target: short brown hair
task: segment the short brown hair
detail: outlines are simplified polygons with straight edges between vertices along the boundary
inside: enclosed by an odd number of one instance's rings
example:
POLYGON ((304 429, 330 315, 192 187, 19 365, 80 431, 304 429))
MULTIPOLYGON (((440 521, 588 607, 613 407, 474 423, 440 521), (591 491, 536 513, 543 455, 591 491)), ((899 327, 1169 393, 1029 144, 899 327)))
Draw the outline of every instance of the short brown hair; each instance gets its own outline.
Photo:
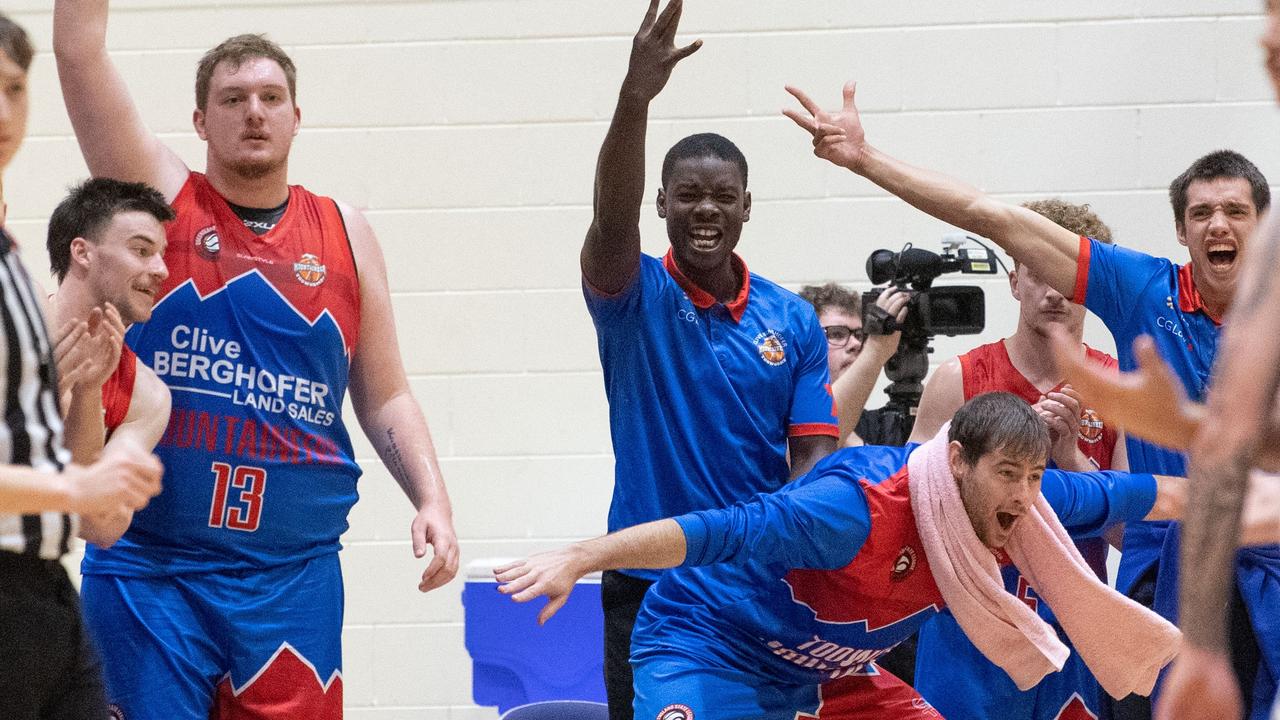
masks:
POLYGON ((1053 198, 1025 202, 1021 206, 1035 212, 1076 234, 1095 239, 1105 244, 1113 244, 1111 229, 1090 209, 1088 204, 1071 204, 1059 198, 1053 198))
POLYGON ((958 441, 962 447, 961 458, 970 466, 976 465, 982 456, 995 452, 1019 459, 1045 459, 1049 454, 1051 446, 1047 425, 1024 399, 1006 392, 990 392, 973 397, 954 413, 948 432, 948 441, 958 441))
POLYGON ((26 31, 19 25, 0 12, 0 49, 24 71, 29 70, 34 54, 34 48, 26 31))
POLYGON ((813 306, 816 313, 820 314, 830 306, 844 311, 853 316, 860 316, 861 310, 860 296, 856 293, 848 290, 833 281, 819 286, 815 285, 804 286, 798 294, 813 306))
POLYGON ((244 61, 255 58, 263 58, 274 61, 281 67, 285 74, 291 101, 296 104, 296 67, 286 52, 276 43, 270 40, 263 34, 241 34, 228 39, 206 52, 198 63, 195 88, 197 109, 206 110, 210 84, 213 73, 218 64, 225 61, 231 64, 233 70, 238 68, 244 61))

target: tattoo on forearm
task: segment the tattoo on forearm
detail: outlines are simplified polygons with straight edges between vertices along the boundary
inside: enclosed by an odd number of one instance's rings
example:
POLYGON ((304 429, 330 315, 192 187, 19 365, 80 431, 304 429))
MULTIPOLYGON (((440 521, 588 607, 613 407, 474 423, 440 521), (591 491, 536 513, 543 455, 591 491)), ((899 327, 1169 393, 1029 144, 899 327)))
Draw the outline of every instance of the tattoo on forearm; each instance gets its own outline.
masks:
POLYGON ((397 482, 404 486, 408 478, 401 450, 396 440, 394 428, 388 428, 386 432, 387 443, 386 446, 386 460, 387 466, 393 477, 397 482))

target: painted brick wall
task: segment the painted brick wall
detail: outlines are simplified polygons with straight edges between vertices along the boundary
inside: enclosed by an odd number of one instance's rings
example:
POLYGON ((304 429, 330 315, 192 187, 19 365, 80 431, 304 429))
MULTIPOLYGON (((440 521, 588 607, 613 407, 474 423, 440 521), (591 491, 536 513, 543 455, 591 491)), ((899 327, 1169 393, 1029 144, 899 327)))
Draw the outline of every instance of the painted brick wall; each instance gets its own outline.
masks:
MULTIPOLYGON (((146 120, 195 167, 203 166, 203 147, 190 128, 193 64, 204 49, 234 32, 265 31, 291 50, 300 68, 299 96, 304 128, 293 154, 293 180, 364 207, 385 248, 406 366, 433 430, 452 495, 465 561, 524 554, 601 532, 611 488, 611 444, 593 333, 580 297, 576 255, 589 219, 593 168, 644 3, 640 0, 442 0, 422 2, 303 2, 299 0, 120 0, 114 4, 109 43, 146 120)), ((1091 203, 1124 244, 1181 258, 1164 194, 1168 181, 1197 156, 1220 147, 1236 147, 1272 174, 1280 173, 1273 109, 1254 38, 1262 26, 1257 0, 992 0, 980 3, 864 0, 688 0, 681 41, 704 38, 706 47, 681 65, 651 112, 648 197, 652 198, 662 151, 685 133, 716 129, 739 143, 750 161, 755 209, 740 249, 753 270, 791 285, 830 279, 865 284, 864 261, 870 250, 911 242, 934 250, 947 228, 884 196, 870 184, 810 157, 805 137, 777 112, 789 101, 781 85, 795 83, 834 105, 843 80, 856 77, 868 135, 876 145, 911 162, 951 172, 1012 200, 1055 194, 1091 203)), ((493 710, 471 706, 469 661, 462 645, 461 581, 422 597, 407 535, 411 510, 362 438, 357 448, 367 472, 345 542, 347 589, 346 670, 348 717, 362 720, 494 718, 493 710)), ((41 51, 34 67, 30 138, 6 178, 11 225, 42 278, 44 221, 65 187, 86 172, 63 110, 50 53, 50 2, 10 0, 4 8, 30 29, 41 51)), ((1012 330, 1014 306, 1002 280, 987 280, 989 329, 981 338, 938 339, 939 360, 1012 330)), ((642 220, 647 251, 662 253, 666 238, 655 214, 642 220)), ((1103 348, 1113 344, 1095 323, 1089 339, 1103 348)))

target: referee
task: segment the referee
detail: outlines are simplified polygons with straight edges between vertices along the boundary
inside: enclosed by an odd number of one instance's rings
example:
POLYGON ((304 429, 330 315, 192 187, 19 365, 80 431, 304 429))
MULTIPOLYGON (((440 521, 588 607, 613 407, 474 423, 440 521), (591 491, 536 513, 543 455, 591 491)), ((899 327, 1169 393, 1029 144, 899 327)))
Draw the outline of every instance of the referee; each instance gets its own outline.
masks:
MULTIPOLYGON (((0 184, 0 651, 0 717, 13 720, 106 718, 107 714, 97 662, 83 632, 76 592, 59 560, 76 530, 78 514, 110 513, 140 509, 159 489, 160 463, 137 447, 114 449, 89 466, 72 465, 63 441, 53 349, 38 300, 39 295, 20 262, 11 237, 3 229, 3 188, 0 184)), ((24 30, 0 14, 0 171, 8 164, 24 134, 27 116, 26 73, 34 52, 24 30)), ((81 332, 73 342, 95 342, 94 334, 81 332)))

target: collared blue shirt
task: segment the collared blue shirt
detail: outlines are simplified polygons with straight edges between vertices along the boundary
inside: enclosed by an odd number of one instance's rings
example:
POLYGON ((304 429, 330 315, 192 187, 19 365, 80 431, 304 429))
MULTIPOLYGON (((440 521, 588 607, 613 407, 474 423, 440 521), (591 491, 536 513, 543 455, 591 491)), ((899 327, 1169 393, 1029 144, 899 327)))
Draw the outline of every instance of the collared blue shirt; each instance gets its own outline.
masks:
MULTIPOLYGON (((1115 337, 1119 369, 1130 372, 1138 367, 1132 346, 1135 339, 1145 334, 1153 338, 1160 356, 1168 363, 1190 398, 1198 400, 1203 397, 1218 345, 1220 326, 1205 310, 1191 278, 1190 265, 1179 267, 1169 260, 1117 246, 1082 238, 1074 301, 1081 303, 1102 320, 1115 337)), ((1116 586, 1126 593, 1137 579, 1159 559, 1169 522, 1132 523, 1126 527, 1123 553, 1116 586)), ((1130 435, 1126 437, 1129 465, 1131 470, 1179 476, 1186 475, 1186 456, 1182 453, 1130 435)))
MULTIPOLYGON (((597 332, 615 455, 615 487, 607 526, 611 532, 637 524, 702 509, 724 507, 756 493, 774 490, 788 481, 787 442, 789 435, 838 435, 834 404, 830 393, 826 341, 811 305, 795 294, 749 271, 735 255, 734 265, 743 275, 742 290, 732 302, 720 303, 683 276, 669 253, 663 261, 642 254, 638 271, 623 292, 609 297, 584 284, 584 295, 597 332)), ((628 574, 655 580, 656 571, 629 570, 628 574)))

